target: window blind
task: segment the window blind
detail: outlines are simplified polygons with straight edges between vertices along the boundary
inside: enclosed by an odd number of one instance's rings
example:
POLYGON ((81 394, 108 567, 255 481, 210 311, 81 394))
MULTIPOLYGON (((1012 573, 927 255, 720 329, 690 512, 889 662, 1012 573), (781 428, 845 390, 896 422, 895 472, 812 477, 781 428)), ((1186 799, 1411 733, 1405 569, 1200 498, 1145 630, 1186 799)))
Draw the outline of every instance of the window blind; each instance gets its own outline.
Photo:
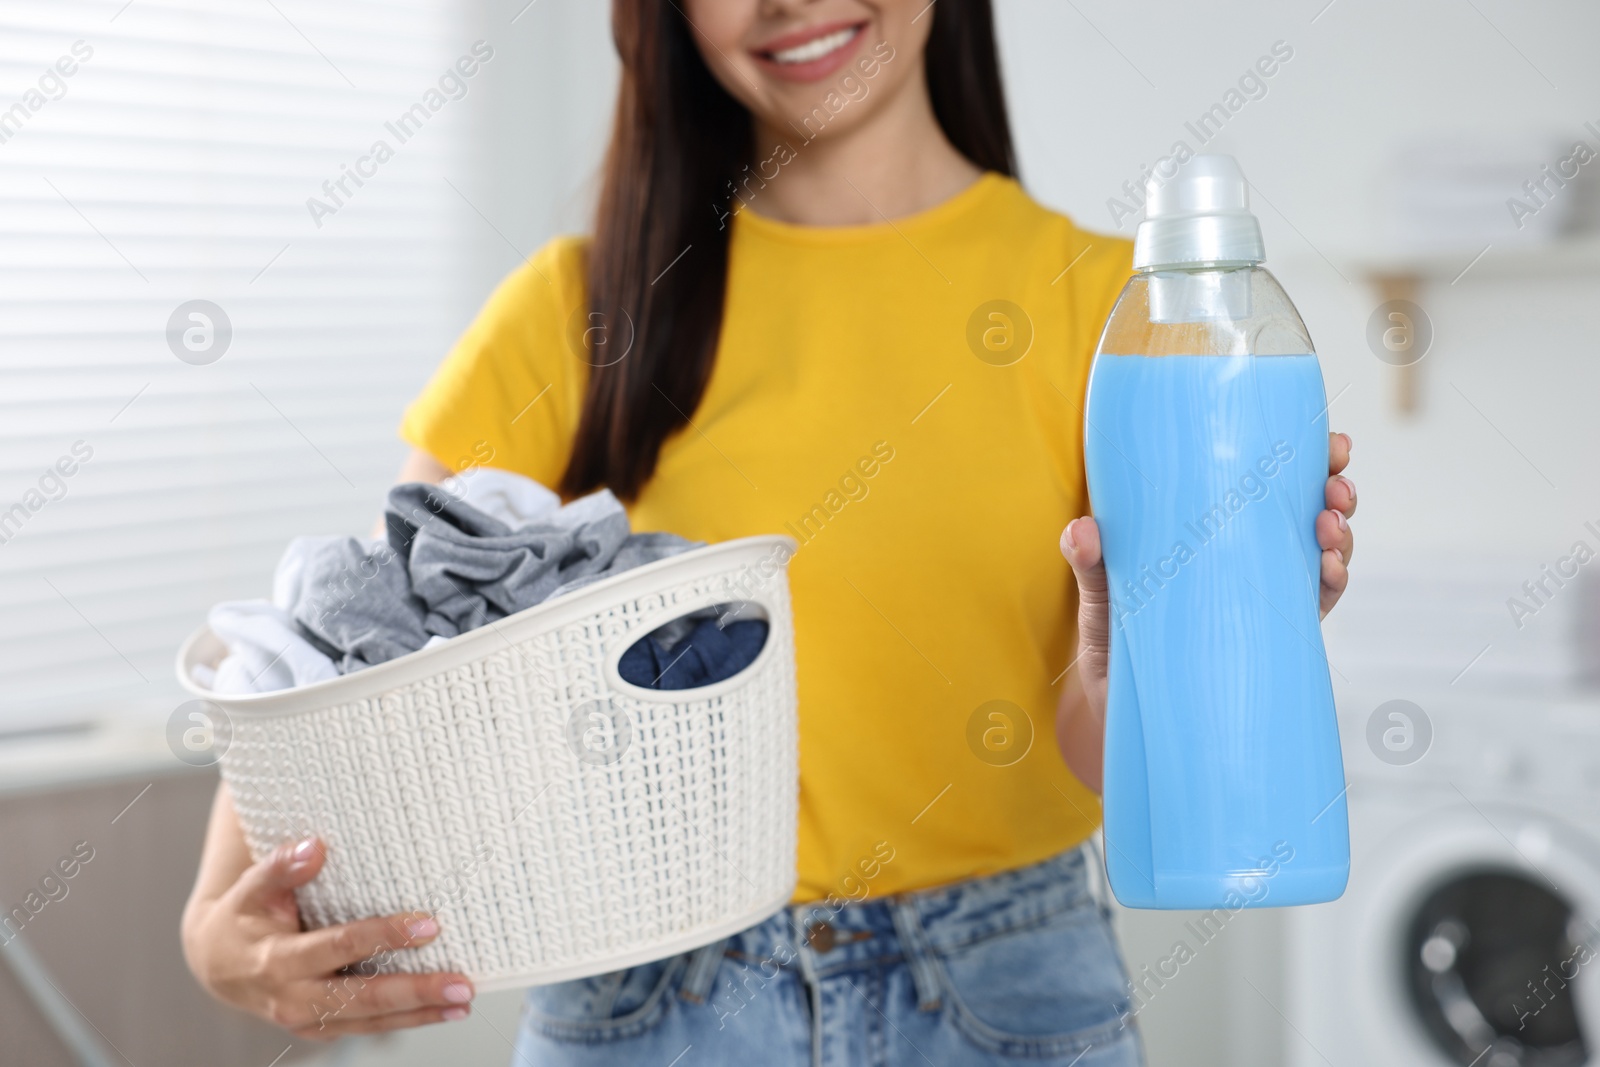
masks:
POLYGON ((464 172, 484 56, 449 0, 317 3, 300 0, 10 0, 0 8, 0 733, 54 727, 125 714, 163 718, 185 698, 172 679, 174 650, 216 600, 269 595, 272 566, 292 535, 367 532, 405 451, 394 435, 400 412, 446 349, 474 298, 461 288, 474 223, 464 172))

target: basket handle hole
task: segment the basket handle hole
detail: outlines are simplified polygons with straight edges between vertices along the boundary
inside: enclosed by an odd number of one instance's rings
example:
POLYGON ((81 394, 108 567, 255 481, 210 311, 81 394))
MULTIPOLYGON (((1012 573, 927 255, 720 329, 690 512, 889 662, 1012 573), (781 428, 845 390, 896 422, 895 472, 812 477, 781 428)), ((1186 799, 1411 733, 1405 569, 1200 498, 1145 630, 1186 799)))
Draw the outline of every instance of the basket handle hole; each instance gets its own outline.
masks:
POLYGON ((627 648, 616 665, 621 679, 640 688, 676 691, 703 687, 735 677, 750 667, 766 644, 770 628, 766 610, 752 601, 732 601, 689 612, 658 627, 627 648))

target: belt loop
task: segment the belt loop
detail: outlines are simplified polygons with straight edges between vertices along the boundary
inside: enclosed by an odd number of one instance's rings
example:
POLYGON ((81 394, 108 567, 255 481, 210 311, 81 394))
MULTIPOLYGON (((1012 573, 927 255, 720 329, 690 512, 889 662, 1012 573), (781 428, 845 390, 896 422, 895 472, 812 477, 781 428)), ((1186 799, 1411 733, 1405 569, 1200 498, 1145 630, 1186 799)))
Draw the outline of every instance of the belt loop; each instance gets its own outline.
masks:
POLYGON ((698 1004, 705 1002, 724 954, 728 939, 723 939, 692 951, 689 955, 679 994, 685 1000, 698 1004))
POLYGON ((898 895, 889 899, 890 910, 906 961, 911 973, 918 999, 918 1011, 933 1012, 940 1010, 942 1003, 941 987, 926 934, 910 896, 898 895))
POLYGON ((1111 902, 1113 898, 1110 888, 1101 843, 1104 831, 1098 827, 1080 846, 1080 853, 1084 859, 1086 886, 1091 899, 1095 902, 1103 918, 1110 920, 1112 913, 1111 902))

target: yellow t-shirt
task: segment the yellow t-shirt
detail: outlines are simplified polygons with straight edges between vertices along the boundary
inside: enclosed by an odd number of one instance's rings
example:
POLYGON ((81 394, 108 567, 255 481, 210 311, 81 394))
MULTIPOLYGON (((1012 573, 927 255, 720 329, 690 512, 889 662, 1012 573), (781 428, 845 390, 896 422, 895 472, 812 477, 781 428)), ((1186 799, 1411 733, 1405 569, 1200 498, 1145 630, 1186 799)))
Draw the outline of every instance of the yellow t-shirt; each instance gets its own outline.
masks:
MULTIPOLYGON (((1015 181, 990 173, 946 203, 892 223, 833 228, 791 226, 744 210, 734 217, 722 332, 713 375, 689 426, 666 441, 655 475, 629 510, 634 527, 714 542, 753 534, 788 533, 801 543, 790 565, 799 693, 801 788, 797 900, 859 894, 864 871, 874 897, 1031 864, 1083 841, 1099 821, 1098 799, 1069 773, 1055 745, 1055 706, 1074 647, 1076 588, 1056 545, 1064 524, 1088 511, 1082 452, 1082 409, 1090 360, 1101 326, 1130 270, 1129 242, 1086 233, 1031 199, 1015 181)), ((583 240, 558 238, 505 280, 403 418, 402 437, 454 469, 474 464, 502 467, 554 486, 567 465, 588 369, 571 346, 584 324, 583 240)))

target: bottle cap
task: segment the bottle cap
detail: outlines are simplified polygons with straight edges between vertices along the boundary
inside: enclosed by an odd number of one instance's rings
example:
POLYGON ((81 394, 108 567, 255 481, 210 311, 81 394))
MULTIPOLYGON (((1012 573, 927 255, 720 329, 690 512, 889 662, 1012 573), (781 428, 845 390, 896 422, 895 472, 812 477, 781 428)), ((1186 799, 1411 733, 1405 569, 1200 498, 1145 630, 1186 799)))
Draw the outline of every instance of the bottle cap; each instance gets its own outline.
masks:
POLYGON ((1132 266, 1142 271, 1218 265, 1237 266, 1253 265, 1264 261, 1264 246, 1258 221, 1248 207, 1248 185, 1236 160, 1228 154, 1199 154, 1184 162, 1173 177, 1164 179, 1153 173, 1146 186, 1145 218, 1136 231, 1132 266))

